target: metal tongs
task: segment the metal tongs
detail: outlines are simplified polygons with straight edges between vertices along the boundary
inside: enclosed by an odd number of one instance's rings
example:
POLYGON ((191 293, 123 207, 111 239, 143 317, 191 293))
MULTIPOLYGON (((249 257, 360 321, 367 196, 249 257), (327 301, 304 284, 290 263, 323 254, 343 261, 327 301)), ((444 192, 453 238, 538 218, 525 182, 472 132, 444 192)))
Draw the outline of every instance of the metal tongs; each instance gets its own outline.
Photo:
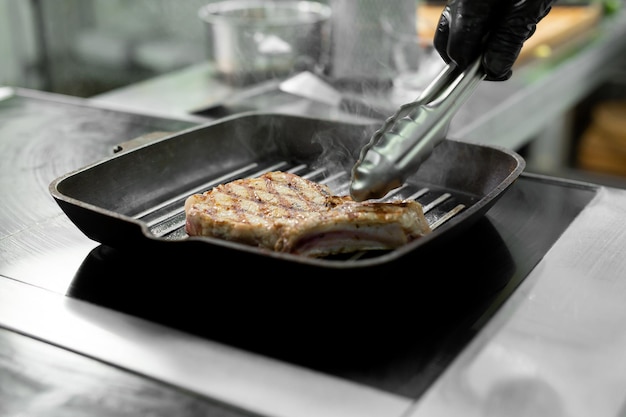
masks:
POLYGON ((419 167, 431 154, 435 146, 445 138, 452 118, 463 102, 469 98, 479 83, 485 77, 480 58, 462 72, 453 64, 448 64, 415 101, 402 105, 394 115, 387 119, 381 128, 374 133, 367 145, 362 148, 359 159, 353 167, 350 191, 352 198, 357 201, 382 198, 391 190, 401 186, 411 174, 417 171, 419 167))

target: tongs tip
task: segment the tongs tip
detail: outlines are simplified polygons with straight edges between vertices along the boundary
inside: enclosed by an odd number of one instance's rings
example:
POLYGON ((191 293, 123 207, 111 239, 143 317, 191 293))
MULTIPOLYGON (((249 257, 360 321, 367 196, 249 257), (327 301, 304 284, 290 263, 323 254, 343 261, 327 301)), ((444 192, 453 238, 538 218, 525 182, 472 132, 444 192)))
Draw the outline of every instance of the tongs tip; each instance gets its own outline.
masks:
POLYGON ((456 111, 484 77, 479 59, 471 67, 461 72, 456 66, 450 64, 443 69, 437 78, 433 80, 418 99, 401 107, 392 117, 388 118, 381 128, 372 135, 368 144, 363 147, 359 159, 353 167, 350 193, 352 198, 359 201, 384 197, 391 190, 400 187, 409 176, 416 172, 422 163, 429 157, 433 150, 446 136, 450 120, 456 111))
POLYGON ((402 185, 402 183, 393 175, 394 171, 390 165, 392 162, 380 154, 374 151, 370 151, 364 159, 353 167, 350 188, 350 195, 352 199, 359 202, 372 199, 379 199, 384 197, 389 191, 402 185))

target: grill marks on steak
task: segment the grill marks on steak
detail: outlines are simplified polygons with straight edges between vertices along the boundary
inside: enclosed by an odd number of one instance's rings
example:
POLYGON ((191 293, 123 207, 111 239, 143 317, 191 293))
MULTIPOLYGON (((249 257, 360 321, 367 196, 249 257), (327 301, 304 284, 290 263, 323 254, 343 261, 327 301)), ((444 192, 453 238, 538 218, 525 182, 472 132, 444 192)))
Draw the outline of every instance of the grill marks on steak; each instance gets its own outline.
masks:
POLYGON ((417 201, 377 202, 356 202, 349 197, 333 195, 327 186, 307 180, 294 174, 277 171, 264 174, 257 178, 243 179, 220 185, 202 194, 195 194, 187 198, 185 205, 187 235, 193 236, 209 236, 266 248, 277 251, 316 257, 365 250, 387 250, 396 248, 430 232, 430 228, 424 216, 421 205, 417 201))

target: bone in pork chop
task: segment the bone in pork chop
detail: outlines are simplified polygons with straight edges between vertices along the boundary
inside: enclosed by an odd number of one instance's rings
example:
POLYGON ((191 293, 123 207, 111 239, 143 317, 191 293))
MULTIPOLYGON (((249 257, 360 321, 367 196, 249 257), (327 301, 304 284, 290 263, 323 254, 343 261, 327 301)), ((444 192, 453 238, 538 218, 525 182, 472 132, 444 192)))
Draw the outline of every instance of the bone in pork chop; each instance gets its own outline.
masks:
POLYGON ((258 177, 237 180, 217 186, 202 194, 191 195, 185 202, 186 231, 189 236, 209 236, 284 252, 314 257, 368 250, 388 250, 396 248, 431 232, 420 203, 412 201, 377 202, 373 201, 357 202, 346 196, 333 195, 327 186, 313 182, 291 173, 277 171, 267 173, 258 177))

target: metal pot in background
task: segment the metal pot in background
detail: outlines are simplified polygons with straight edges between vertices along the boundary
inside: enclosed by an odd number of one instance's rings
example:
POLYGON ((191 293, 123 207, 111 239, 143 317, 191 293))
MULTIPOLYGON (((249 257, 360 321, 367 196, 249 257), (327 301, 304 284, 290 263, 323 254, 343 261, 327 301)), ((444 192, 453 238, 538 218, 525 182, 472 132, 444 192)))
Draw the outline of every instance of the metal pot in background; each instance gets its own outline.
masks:
POLYGON ((330 55, 331 9, 328 5, 312 1, 295 1, 227 0, 208 4, 199 9, 198 14, 206 28, 208 56, 215 67, 216 74, 230 84, 239 86, 251 84, 268 79, 287 76, 296 72, 306 70, 318 73, 324 72, 329 63, 330 55))

